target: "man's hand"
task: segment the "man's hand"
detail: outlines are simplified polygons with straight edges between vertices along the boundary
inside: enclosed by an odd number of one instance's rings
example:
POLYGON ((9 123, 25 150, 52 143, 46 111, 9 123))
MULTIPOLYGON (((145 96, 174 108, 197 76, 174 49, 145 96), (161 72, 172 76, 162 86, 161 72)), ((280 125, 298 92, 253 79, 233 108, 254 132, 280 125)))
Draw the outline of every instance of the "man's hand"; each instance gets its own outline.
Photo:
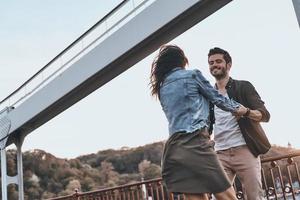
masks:
POLYGON ((247 108, 241 104, 240 105, 239 107, 234 114, 236 117, 241 117, 245 115, 247 113, 248 109, 249 108, 247 108))
POLYGON ((258 110, 250 110, 250 111, 247 117, 252 120, 257 122, 261 122, 262 118, 262 113, 258 110))
POLYGON ((241 117, 246 117, 257 122, 260 122, 262 118, 262 115, 260 111, 258 110, 252 110, 248 108, 243 106, 244 105, 240 105, 240 106, 233 115, 237 117, 238 120, 241 117))

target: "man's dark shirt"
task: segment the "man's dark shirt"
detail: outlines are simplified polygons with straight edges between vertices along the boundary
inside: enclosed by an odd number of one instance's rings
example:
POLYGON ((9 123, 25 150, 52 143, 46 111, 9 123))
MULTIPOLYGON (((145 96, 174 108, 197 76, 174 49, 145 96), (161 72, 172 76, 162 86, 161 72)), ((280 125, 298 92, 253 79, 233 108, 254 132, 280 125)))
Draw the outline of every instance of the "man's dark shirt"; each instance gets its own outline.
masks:
MULTIPOLYGON (((230 78, 226 86, 228 96, 238 102, 252 110, 257 110, 261 112, 262 116, 261 122, 268 122, 270 118, 270 113, 269 113, 259 95, 252 84, 249 81, 237 80, 230 78)), ((248 147, 252 154, 257 157, 258 155, 266 153, 269 150, 271 146, 266 135, 259 122, 257 122, 246 117, 241 117, 238 121, 239 126, 248 147)), ((211 107, 211 111, 210 113, 211 117, 211 121, 214 122, 214 114, 213 107, 211 107)))

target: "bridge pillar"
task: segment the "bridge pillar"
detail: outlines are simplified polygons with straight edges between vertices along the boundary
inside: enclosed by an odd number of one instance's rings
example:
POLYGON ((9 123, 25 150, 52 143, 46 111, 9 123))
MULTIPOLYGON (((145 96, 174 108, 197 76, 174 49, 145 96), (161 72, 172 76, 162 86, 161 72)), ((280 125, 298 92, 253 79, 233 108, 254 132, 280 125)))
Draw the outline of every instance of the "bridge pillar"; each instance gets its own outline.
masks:
POLYGON ((17 174, 14 176, 8 176, 7 173, 7 167, 6 146, 7 142, 8 136, 7 138, 11 125, 11 121, 5 116, 1 116, 5 111, 5 113, 9 112, 10 108, 5 109, 7 110, 1 111, 0 116, 0 140, 1 162, 1 172, 2 200, 8 200, 7 187, 10 184, 14 184, 18 185, 18 199, 20 200, 24 200, 23 178, 23 169, 22 156, 22 152, 21 148, 24 140, 24 137, 19 134, 14 138, 14 142, 17 148, 17 174))
POLYGON ((2 144, 7 142, 5 141, 1 141, 1 184, 2 194, 2 198, 3 200, 7 200, 7 163, 6 156, 5 143, 4 145, 2 144))
POLYGON ((15 144, 17 148, 17 182, 18 188, 19 200, 24 200, 24 195, 23 178, 23 170, 22 153, 22 149, 21 149, 24 139, 24 137, 20 138, 21 137, 18 137, 15 143, 15 144))

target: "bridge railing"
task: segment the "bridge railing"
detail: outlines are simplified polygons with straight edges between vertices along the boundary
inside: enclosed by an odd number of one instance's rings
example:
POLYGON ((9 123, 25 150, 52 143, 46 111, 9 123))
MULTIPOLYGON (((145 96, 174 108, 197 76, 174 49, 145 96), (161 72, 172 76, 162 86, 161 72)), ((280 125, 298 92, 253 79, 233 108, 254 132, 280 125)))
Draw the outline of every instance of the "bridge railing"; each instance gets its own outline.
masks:
POLYGON ((96 23, 92 27, 86 31, 51 60, 38 71, 9 95, 0 101, 0 111, 10 107, 16 107, 27 99, 52 80, 61 74, 65 70, 75 62, 79 60, 82 56, 86 54, 96 46, 107 38, 140 12, 150 5, 154 0, 123 0, 114 8, 107 14, 96 23))
POLYGON ((263 186, 265 193, 266 199, 299 199, 300 187, 299 168, 298 164, 300 163, 300 151, 296 151, 285 155, 273 157, 266 158, 262 159, 262 166, 263 166, 262 170, 263 186), (298 196, 298 198, 295 197, 298 196))
POLYGON ((148 199, 157 200, 167 200, 167 194, 165 188, 163 187, 161 178, 155 179, 146 181, 142 181, 137 183, 124 185, 122 186, 109 188, 90 192, 79 193, 78 191, 71 195, 55 198, 50 199, 53 200, 144 200, 148 199))
MULTIPOLYGON (((299 168, 297 162, 300 162, 300 151, 296 151, 285 155, 265 158, 261 159, 262 167, 262 180, 265 198, 269 200, 278 199, 290 200, 291 199, 296 199, 300 191, 299 182, 300 184, 299 173, 299 168)), ((131 184, 89 192, 83 192, 83 193, 76 191, 74 194, 62 197, 53 198, 49 200, 185 200, 184 196, 179 194, 168 194, 162 183, 162 178, 154 179, 153 180, 143 181, 137 183, 131 184)), ((236 194, 238 199, 243 199, 243 193, 237 179, 235 185, 236 194)))

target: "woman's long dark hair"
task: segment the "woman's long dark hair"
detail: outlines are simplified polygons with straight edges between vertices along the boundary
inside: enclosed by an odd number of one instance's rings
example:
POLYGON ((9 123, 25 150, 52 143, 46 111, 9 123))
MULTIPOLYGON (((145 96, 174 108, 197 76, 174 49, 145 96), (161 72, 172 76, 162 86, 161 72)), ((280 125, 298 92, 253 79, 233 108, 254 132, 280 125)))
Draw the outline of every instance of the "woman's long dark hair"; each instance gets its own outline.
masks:
POLYGON ((151 71, 150 79, 151 95, 157 97, 161 96, 159 94, 160 88, 164 80, 166 75, 173 69, 177 67, 181 67, 183 68, 188 64, 188 60, 185 55, 182 49, 175 45, 163 45, 160 49, 158 54, 154 60, 152 64, 151 71))

